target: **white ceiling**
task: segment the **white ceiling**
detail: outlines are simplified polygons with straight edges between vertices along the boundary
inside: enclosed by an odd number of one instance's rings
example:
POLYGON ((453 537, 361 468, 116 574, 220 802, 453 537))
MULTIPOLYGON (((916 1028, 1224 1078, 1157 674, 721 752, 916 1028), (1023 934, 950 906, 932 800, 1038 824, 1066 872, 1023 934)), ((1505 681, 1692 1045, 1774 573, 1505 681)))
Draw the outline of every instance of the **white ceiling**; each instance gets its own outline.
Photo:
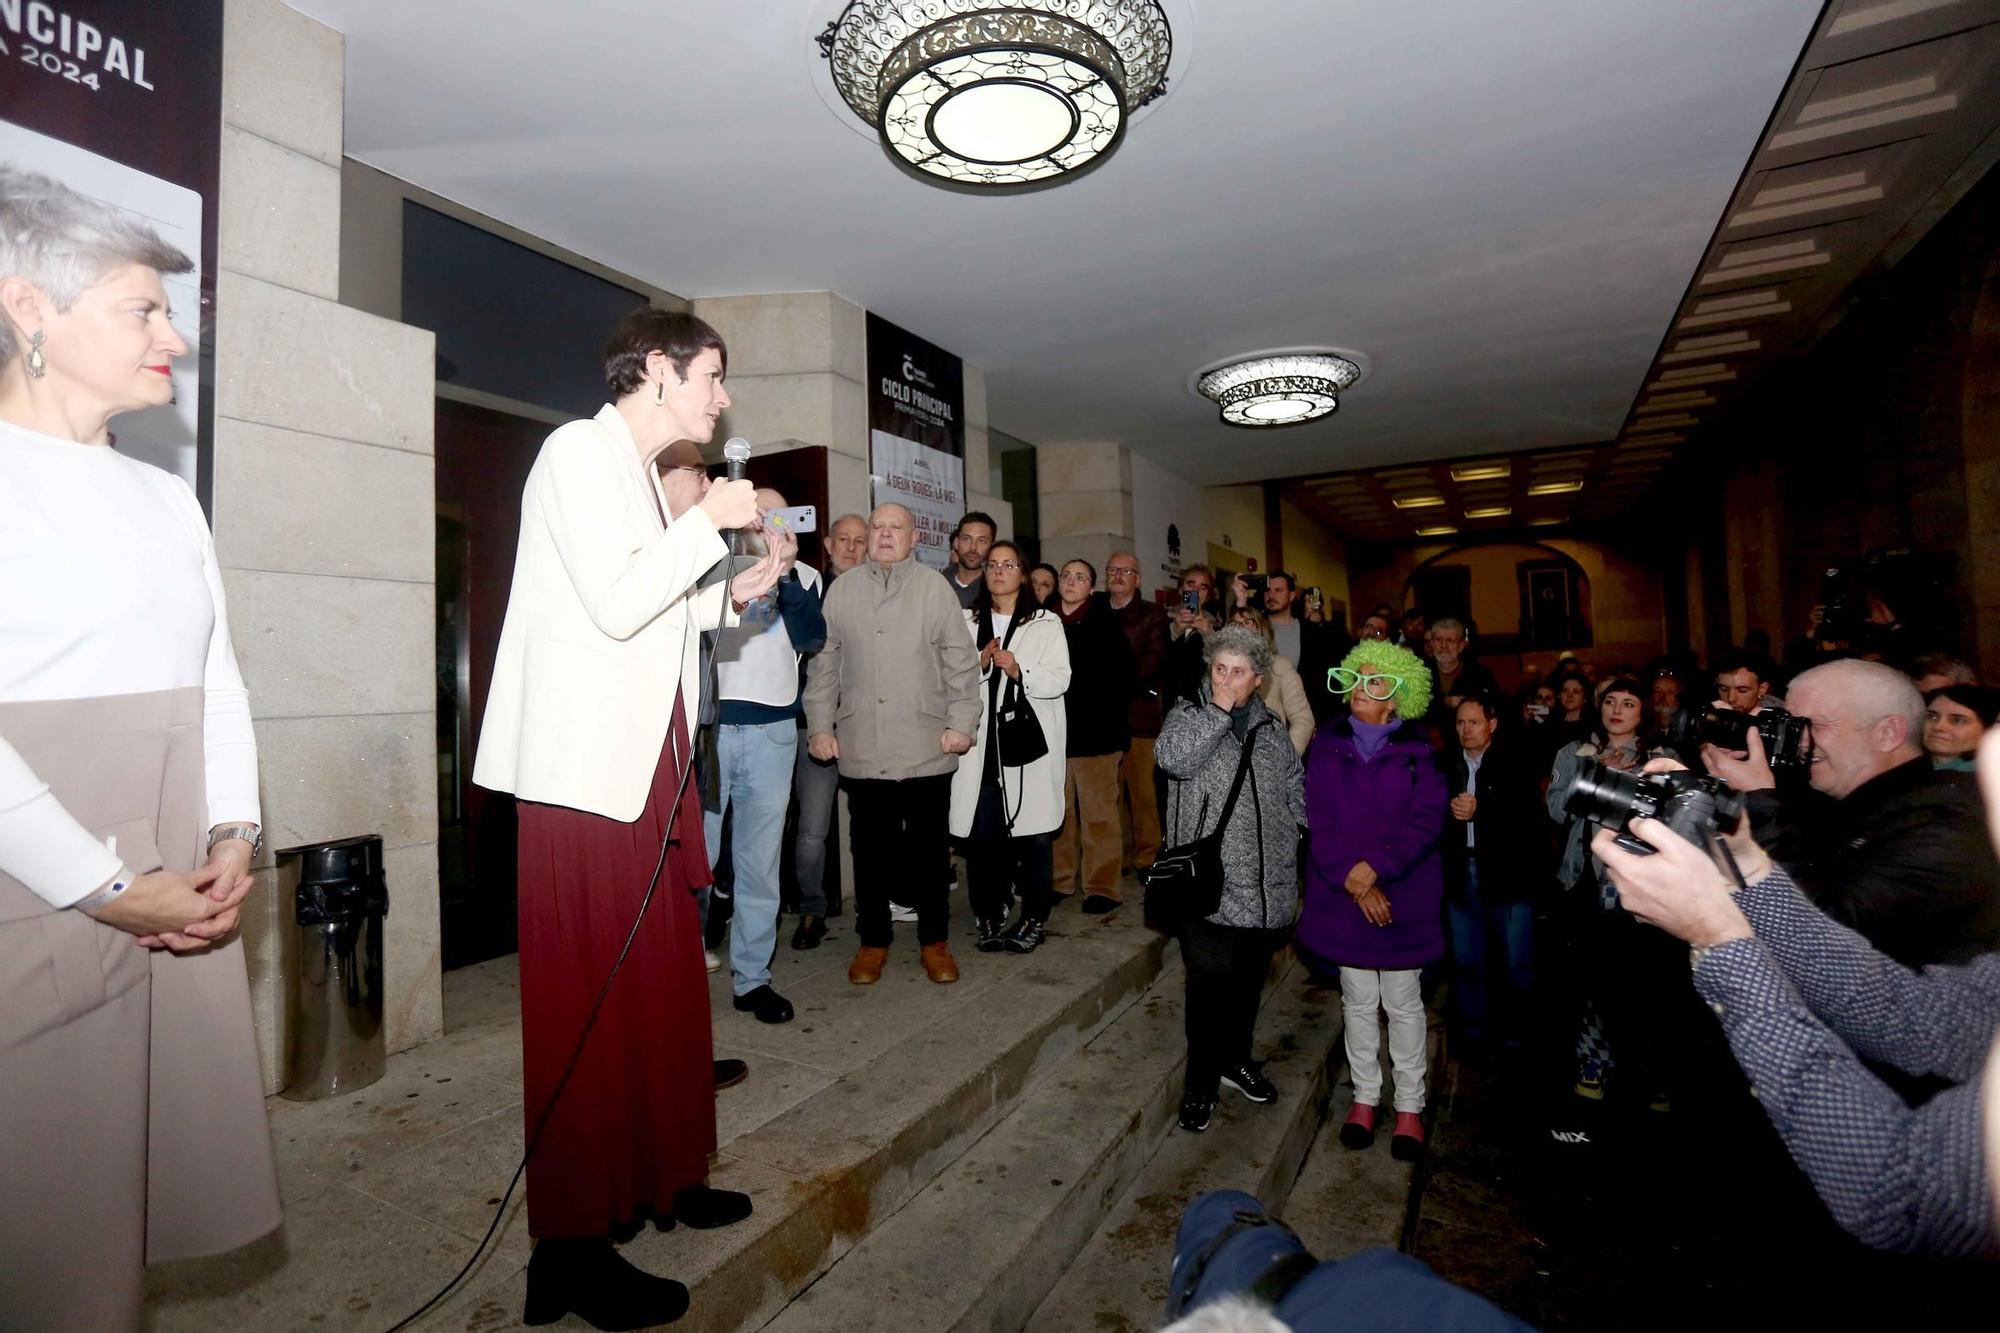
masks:
POLYGON ((1039 444, 1118 439, 1197 482, 1245 481, 1385 463, 1604 440, 1616 435, 1820 10, 1819 0, 1431 0, 1169 0, 1186 66, 1102 170, 1060 188, 1018 197, 967 197, 912 181, 827 107, 811 36, 839 6, 831 0, 486 0, 457 6, 394 0, 291 0, 347 36, 347 153, 392 174, 684 296, 830 288, 986 368, 992 425, 1039 444), (1231 429, 1186 388, 1191 371, 1231 354, 1306 343, 1358 349, 1372 367, 1332 419, 1266 434, 1231 429))

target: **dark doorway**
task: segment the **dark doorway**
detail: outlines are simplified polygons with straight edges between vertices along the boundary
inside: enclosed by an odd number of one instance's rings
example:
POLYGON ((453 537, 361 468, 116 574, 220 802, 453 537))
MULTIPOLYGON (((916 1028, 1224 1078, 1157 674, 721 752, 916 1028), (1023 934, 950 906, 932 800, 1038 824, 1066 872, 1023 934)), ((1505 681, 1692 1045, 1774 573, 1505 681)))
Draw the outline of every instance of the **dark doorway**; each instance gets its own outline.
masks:
POLYGON ((1424 612, 1429 624, 1447 616, 1471 625, 1471 568, 1460 565, 1429 565, 1416 570, 1410 578, 1410 589, 1415 597, 1415 606, 1424 612))
POLYGON ((514 809, 512 797, 474 786, 471 771, 510 587, 518 532, 521 491, 543 441, 553 427, 546 423, 440 398, 435 427, 437 521, 439 829, 442 964, 447 970, 513 952, 516 946, 514 809))

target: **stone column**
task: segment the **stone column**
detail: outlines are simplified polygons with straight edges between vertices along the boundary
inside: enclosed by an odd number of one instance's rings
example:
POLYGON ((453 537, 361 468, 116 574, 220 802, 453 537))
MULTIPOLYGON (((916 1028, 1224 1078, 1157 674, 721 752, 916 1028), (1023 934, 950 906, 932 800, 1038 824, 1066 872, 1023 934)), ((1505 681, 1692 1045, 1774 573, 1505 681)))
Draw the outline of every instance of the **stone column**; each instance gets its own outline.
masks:
POLYGON ((433 461, 433 335, 341 306, 337 302, 344 46, 341 35, 275 0, 229 0, 226 10, 217 327, 214 524, 234 641, 250 692, 257 733, 266 843, 244 924, 261 1056, 270 1091, 282 1083, 292 904, 279 898, 271 851, 295 843, 368 833, 384 836, 392 904, 387 926, 387 1040, 394 1051, 442 1033, 438 911, 433 461))
POLYGON ((1132 493, 1131 453, 1124 445, 1105 443, 1037 447, 1036 456, 1041 541, 1044 559, 1057 565, 1074 558, 1085 558, 1097 568, 1101 587, 1105 565, 1112 551, 1133 548, 1136 531, 1132 493))

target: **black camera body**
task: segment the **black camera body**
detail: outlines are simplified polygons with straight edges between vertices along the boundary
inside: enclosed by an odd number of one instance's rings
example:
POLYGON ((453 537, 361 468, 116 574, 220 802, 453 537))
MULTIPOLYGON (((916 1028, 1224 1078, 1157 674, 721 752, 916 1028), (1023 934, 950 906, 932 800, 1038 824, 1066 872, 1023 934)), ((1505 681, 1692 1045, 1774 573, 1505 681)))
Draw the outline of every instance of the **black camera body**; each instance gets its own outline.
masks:
POLYGON ((1747 752, 1747 736, 1753 728, 1760 734, 1767 759, 1774 769, 1802 768, 1810 764, 1811 746, 1810 720, 1771 707, 1753 715, 1711 704, 1702 711, 1684 710, 1675 717, 1668 741, 1682 753, 1694 753, 1701 745, 1711 744, 1729 752, 1747 752))
POLYGON ((1685 770, 1634 774, 1611 769, 1596 760, 1585 759, 1564 805, 1570 814, 1619 831, 1618 845, 1637 854, 1650 854, 1658 849, 1629 833, 1629 823, 1639 818, 1655 818, 1689 842, 1704 849, 1722 829, 1734 829, 1746 808, 1746 797, 1717 779, 1685 770))

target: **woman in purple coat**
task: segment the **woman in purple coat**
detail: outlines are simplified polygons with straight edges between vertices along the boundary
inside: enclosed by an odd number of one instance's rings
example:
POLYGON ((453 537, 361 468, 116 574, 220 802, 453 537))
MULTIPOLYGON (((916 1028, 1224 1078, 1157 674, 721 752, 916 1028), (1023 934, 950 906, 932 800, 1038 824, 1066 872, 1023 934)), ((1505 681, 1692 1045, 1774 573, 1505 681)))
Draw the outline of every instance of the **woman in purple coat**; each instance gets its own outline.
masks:
POLYGON ((1450 796, 1421 721, 1429 704, 1430 674, 1423 661, 1407 649, 1381 642, 1363 642, 1330 672, 1329 688, 1349 697, 1350 714, 1322 728, 1306 757, 1306 806, 1310 850, 1296 944, 1310 960, 1338 967, 1345 1013, 1344 1032, 1355 1102, 1339 1137, 1351 1149, 1372 1145, 1382 1093, 1377 1009, 1387 1013, 1397 1112, 1391 1150, 1401 1159, 1415 1157, 1424 1141, 1427 1022, 1419 984, 1420 969, 1443 956, 1441 835, 1450 796))

